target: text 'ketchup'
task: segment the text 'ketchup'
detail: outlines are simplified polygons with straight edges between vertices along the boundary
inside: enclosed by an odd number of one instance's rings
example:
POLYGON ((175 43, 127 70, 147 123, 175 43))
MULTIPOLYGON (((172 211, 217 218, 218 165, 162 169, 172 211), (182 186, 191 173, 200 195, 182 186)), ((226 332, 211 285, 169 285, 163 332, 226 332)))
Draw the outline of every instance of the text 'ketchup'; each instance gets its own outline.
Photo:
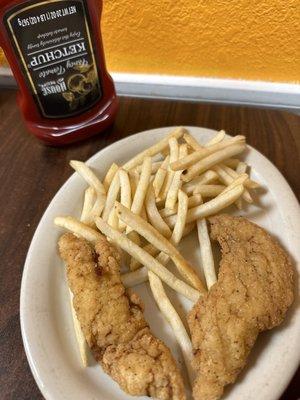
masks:
POLYGON ((1 0, 0 9, 0 42, 19 86, 18 102, 23 114, 28 129, 36 136, 47 144, 60 145, 84 139, 102 131, 112 124, 116 113, 118 104, 113 83, 106 69, 100 30, 101 2, 97 0, 48 0, 41 1, 1 0))

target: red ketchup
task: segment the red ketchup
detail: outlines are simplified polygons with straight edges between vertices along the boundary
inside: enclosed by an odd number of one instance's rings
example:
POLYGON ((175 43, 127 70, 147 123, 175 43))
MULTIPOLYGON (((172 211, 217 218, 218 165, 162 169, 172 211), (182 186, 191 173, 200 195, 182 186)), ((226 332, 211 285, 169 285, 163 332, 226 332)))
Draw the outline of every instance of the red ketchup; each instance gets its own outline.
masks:
POLYGON ((81 140, 101 132, 111 125, 115 117, 118 104, 113 82, 106 69, 100 30, 101 0, 1 0, 0 9, 0 44, 4 51, 19 86, 18 102, 23 114, 28 130, 45 143, 53 145, 62 145, 81 140))

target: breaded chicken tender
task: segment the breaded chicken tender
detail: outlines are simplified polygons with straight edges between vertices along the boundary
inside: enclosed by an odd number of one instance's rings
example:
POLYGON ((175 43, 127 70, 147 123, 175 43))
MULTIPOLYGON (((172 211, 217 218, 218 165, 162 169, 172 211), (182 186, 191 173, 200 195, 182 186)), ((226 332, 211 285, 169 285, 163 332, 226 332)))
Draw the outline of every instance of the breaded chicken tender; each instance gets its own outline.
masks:
POLYGON ((293 301, 293 268, 287 255, 280 245, 263 229, 243 218, 226 215, 220 215, 209 219, 212 239, 218 241, 221 247, 222 257, 217 284, 212 287, 208 294, 200 298, 189 314, 188 321, 191 333, 194 352, 194 366, 197 371, 197 377, 193 387, 194 400, 215 400, 220 398, 223 393, 224 386, 234 382, 245 365, 250 351, 254 344, 259 332, 270 329, 280 324, 283 320, 287 310, 293 301))
POLYGON ((93 248, 86 240, 78 238, 72 234, 64 234, 59 241, 59 252, 67 267, 67 275, 70 288, 74 296, 73 303, 80 324, 88 344, 95 358, 101 365, 106 373, 110 375, 120 386, 124 391, 132 395, 145 395, 164 400, 185 400, 185 395, 183 382, 179 371, 169 349, 158 339, 153 336, 143 315, 143 308, 138 295, 126 291, 120 279, 120 257, 116 248, 104 238, 99 240, 93 248))

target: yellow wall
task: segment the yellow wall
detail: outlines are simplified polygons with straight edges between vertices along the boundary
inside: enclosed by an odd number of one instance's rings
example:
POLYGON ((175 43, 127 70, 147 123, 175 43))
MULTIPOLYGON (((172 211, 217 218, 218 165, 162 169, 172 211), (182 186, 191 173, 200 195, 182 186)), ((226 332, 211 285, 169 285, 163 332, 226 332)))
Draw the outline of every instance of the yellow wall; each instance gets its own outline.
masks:
POLYGON ((278 81, 300 81, 300 0, 150 0, 104 0, 104 8, 102 26, 108 67, 113 72, 152 73, 182 75, 278 81))
POLYGON ((300 0, 134 0, 104 0, 102 26, 107 62, 110 71, 119 72, 183 75, 275 81, 296 82, 300 83, 300 0))

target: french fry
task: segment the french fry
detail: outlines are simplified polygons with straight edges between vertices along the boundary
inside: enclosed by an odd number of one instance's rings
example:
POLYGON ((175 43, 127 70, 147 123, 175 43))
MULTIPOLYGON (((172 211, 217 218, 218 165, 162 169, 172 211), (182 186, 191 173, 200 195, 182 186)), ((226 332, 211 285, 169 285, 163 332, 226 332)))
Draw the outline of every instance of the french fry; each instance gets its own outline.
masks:
MULTIPOLYGON (((181 179, 182 170, 178 170, 180 171, 176 171, 174 175, 168 192, 166 197, 165 208, 170 209, 174 209, 176 203, 178 198, 178 192, 182 184, 181 179)), ((183 144, 179 146, 179 159, 184 158, 187 154, 187 144, 183 144)))
POLYGON ((246 163, 241 161, 240 161, 236 168, 236 173, 239 174, 247 173, 247 169, 248 167, 246 163))
MULTIPOLYGON (((221 168, 231 177, 233 183, 233 181, 242 176, 246 179, 243 179, 243 185, 246 186, 246 182, 247 182, 249 178, 247 174, 237 174, 236 171, 232 170, 231 168, 221 164, 221 168)), ((242 197, 246 202, 251 203, 253 202, 253 200, 248 190, 245 187, 242 197)))
MULTIPOLYGON (((158 199, 160 199, 165 200, 172 183, 175 172, 174 171, 170 169, 170 165, 169 164, 167 174, 162 187, 161 192, 159 195, 158 199)), ((170 163, 177 160, 179 155, 179 148, 177 140, 175 137, 169 139, 170 155, 170 163)))
POLYGON ((170 259, 170 256, 167 254, 163 252, 160 252, 156 258, 158 262, 160 262, 162 265, 166 266, 170 259))
POLYGON ((199 194, 204 197, 214 197, 220 194, 226 187, 223 185, 200 185, 196 186, 193 192, 193 194, 199 194))
POLYGON ((202 149, 203 147, 203 146, 199 144, 197 140, 188 132, 186 132, 183 136, 183 138, 188 145, 196 151, 202 149))
MULTIPOLYGON (((196 206, 202 204, 202 197, 200 194, 196 194, 188 198, 188 208, 191 208, 196 206)), ((173 210, 167 209, 166 208, 159 211, 160 214, 162 218, 165 218, 172 215, 176 214, 178 209, 178 202, 175 206, 175 207, 173 210)))
MULTIPOLYGON (((197 194, 194 195, 188 198, 188 208, 190 208, 200 205, 198 204, 202 204, 202 199, 201 195, 197 194)), ((164 208, 158 211, 163 219, 170 216, 171 215, 177 214, 178 207, 178 203, 174 206, 176 207, 172 210, 171 210, 168 208, 164 208)))
MULTIPOLYGON (((149 243, 143 247, 143 251, 144 250, 148 253, 154 257, 158 255, 159 254, 159 250, 154 246, 150 243, 149 243)), ((195 223, 193 221, 192 223, 186 224, 184 228, 183 235, 183 237, 187 236, 190 232, 192 232, 195 227, 195 223)), ((130 270, 133 271, 134 271, 140 268, 142 265, 141 263, 133 258, 132 258, 130 266, 130 270)), ((134 285, 134 274, 132 274, 132 281, 134 285)), ((137 279, 138 281, 138 277, 137 275, 137 279)))
POLYGON ((239 159, 234 158, 230 158, 228 159, 223 161, 223 163, 231 168, 236 168, 240 161, 239 159))
POLYGON ((198 150, 176 161, 170 163, 170 168, 174 171, 187 169, 206 157, 226 148, 230 147, 235 144, 245 144, 245 136, 236 136, 228 140, 218 143, 212 145, 198 150))
POLYGON ((169 156, 169 148, 167 147, 160 152, 160 153, 163 158, 167 158, 165 157, 169 156))
POLYGON ((148 281, 148 270, 145 266, 134 271, 126 273, 121 275, 121 279, 123 283, 126 288, 132 287, 137 285, 148 281))
POLYGON ((120 189, 120 182, 119 173, 116 173, 112 181, 107 193, 107 197, 105 205, 102 216, 105 221, 107 221, 109 217, 109 215, 114 205, 114 204, 118 197, 120 189))
POLYGON ((73 320, 73 324, 76 338, 77 342, 82 365, 84 368, 88 366, 88 362, 87 355, 89 351, 89 347, 88 346, 77 317, 76 312, 73 305, 73 295, 70 289, 69 290, 70 299, 71 311, 73 320))
MULTIPOLYGON (((163 163, 163 161, 155 161, 157 162, 152 162, 151 169, 151 174, 155 174, 161 167, 163 163)), ((135 166, 135 170, 139 173, 141 173, 142 169, 142 164, 141 164, 136 167, 135 166)))
MULTIPOLYGON (((155 257, 159 254, 159 250, 154 246, 150 243, 147 243, 143 248, 143 250, 150 254, 151 256, 155 257)), ((135 271, 141 267, 142 265, 140 262, 132 257, 130 263, 130 269, 131 271, 135 271)))
POLYGON ((148 219, 147 213, 146 211, 145 202, 142 208, 141 213, 142 214, 140 214, 142 218, 148 222, 149 222, 148 219))
POLYGON ((249 178, 248 179, 245 183, 245 186, 249 189, 254 189, 261 188, 262 186, 261 184, 256 181, 253 180, 249 178))
POLYGON ((187 262, 176 248, 162 235, 153 227, 139 216, 133 213, 129 210, 120 204, 117 201, 115 206, 119 218, 142 236, 149 242, 159 249, 162 252, 166 253, 172 260, 183 277, 189 282, 197 289, 203 292, 204 288, 202 282, 188 262, 187 262))
POLYGON ((185 225, 186 227, 186 220, 188 208, 188 198, 186 194, 182 191, 180 190, 178 194, 178 205, 177 218, 174 229, 173 230, 172 235, 170 240, 172 244, 176 245, 175 246, 179 244, 183 236, 185 225))
POLYGON ((90 186, 86 190, 85 189, 83 206, 80 219, 81 221, 82 222, 88 225, 91 223, 91 210, 92 210, 95 199, 96 194, 94 188, 90 186))
MULTIPOLYGON (((241 161, 237 166, 235 171, 239 174, 247 173, 247 171, 248 165, 244 162, 241 161)), ((245 186, 250 189, 256 189, 262 186, 257 182, 252 180, 253 179, 247 178, 249 179, 245 182, 245 186)))
MULTIPOLYGON (((241 195, 244 189, 243 185, 238 185, 231 189, 225 193, 223 192, 215 198, 201 205, 192 208, 188 210, 187 217, 187 223, 193 222, 200 218, 204 218, 215 214, 234 203, 241 195)), ((176 214, 171 216, 164 219, 171 228, 175 226, 176 220, 176 214)))
MULTIPOLYGON (((170 239, 170 243, 174 245, 176 247, 180 242, 181 241, 186 223, 186 219, 188 208, 188 199, 187 195, 183 192, 179 190, 178 197, 178 207, 177 218, 175 226, 173 230, 172 235, 170 239)), ((165 265, 169 262, 170 256, 164 252, 162 252, 158 255, 157 259, 161 264, 165 265)))
POLYGON ((233 179, 233 180, 230 185, 229 185, 223 190, 222 194, 224 194, 228 192, 233 188, 240 185, 244 185, 248 177, 248 175, 246 174, 242 174, 237 177, 238 178, 233 179))
POLYGON ((192 367, 192 362, 193 354, 191 341, 183 324, 178 314, 167 296, 162 283, 159 277, 150 271, 148 272, 150 287, 153 295, 158 307, 164 316, 171 326, 177 341, 181 349, 182 353, 189 377, 190 383, 192 385, 195 376, 195 372, 192 367))
POLYGON ((88 226, 74 218, 69 216, 65 216, 67 217, 56 217, 54 220, 54 224, 57 226, 62 227, 68 230, 78 236, 82 237, 88 241, 94 243, 98 240, 102 238, 102 235, 94 229, 88 226))
POLYGON ((91 211, 90 216, 90 224, 93 225, 94 225, 94 220, 96 216, 101 216, 101 214, 105 206, 106 202, 106 196, 102 194, 98 193, 96 197, 96 199, 91 211))
POLYGON ((154 192, 153 187, 151 184, 150 186, 147 193, 145 205, 146 205, 146 209, 149 220, 149 221, 163 236, 168 238, 170 237, 172 233, 170 229, 161 216, 158 210, 156 205, 154 192))
MULTIPOLYGON (((141 240, 140 236, 137 232, 133 231, 130 231, 127 235, 128 239, 129 239, 138 246, 141 246, 141 240)), ((134 263, 135 259, 131 256, 129 262, 129 267, 130 271, 133 271, 141 265, 134 263)), ((129 257, 125 257, 126 262, 128 258, 129 257)), ((116 209, 115 211, 115 212, 117 216, 116 209)), ((118 219, 119 221, 119 218, 118 219)))
POLYGON ((198 177, 195 178, 189 182, 184 184, 182 187, 182 191, 183 189, 187 194, 191 194, 198 185, 210 184, 212 182, 217 180, 218 179, 218 175, 215 171, 209 170, 208 170, 198 177))
MULTIPOLYGON (((140 236, 136 231, 132 231, 127 234, 127 236, 128 238, 137 245, 140 246, 141 242, 140 236)), ((116 215, 118 215, 117 212, 116 215)))
POLYGON ((242 197, 240 197, 240 198, 236 200, 235 204, 238 210, 242 210, 243 206, 242 197))
MULTIPOLYGON (((129 177, 128 172, 123 169, 119 169, 120 189, 120 201, 125 207, 130 208, 131 208, 132 202, 131 190, 130 181, 129 177)), ((120 229, 124 229, 126 227, 120 220, 120 229)))
POLYGON ((134 169, 128 172, 130 183, 131 189, 131 193, 133 199, 136 190, 140 177, 139 173, 134 169))
POLYGON ((159 194, 163 185, 165 178, 167 174, 167 171, 169 163, 170 156, 167 156, 163 162, 161 166, 156 173, 153 181, 153 185, 155 196, 156 197, 158 197, 159 194))
MULTIPOLYGON (((148 271, 146 267, 141 268, 142 264, 133 257, 131 259, 132 265, 130 268, 131 272, 125 273, 121 275, 122 281, 126 287, 132 287, 148 280, 148 271)), ((159 250, 152 245, 149 243, 143 247, 143 250, 150 254, 150 255, 154 257, 158 255, 159 250)), ((185 226, 183 233, 183 237, 187 236, 195 227, 195 223, 190 223, 185 226)), ((169 256, 167 260, 169 260, 169 256)))
POLYGON ((232 183, 233 179, 229 173, 225 170, 225 166, 222 164, 218 164, 213 167, 213 169, 218 175, 221 182, 228 186, 229 185, 232 183))
MULTIPOLYGON (((76 340, 78 345, 79 353, 82 364, 84 368, 88 366, 87 355, 89 349, 76 314, 73 304, 73 294, 69 288, 70 304, 72 317, 76 340)), ((81 215, 81 222, 87 224, 90 222, 91 216, 90 214, 93 207, 94 200, 95 196, 95 190, 90 186, 85 190, 84 201, 83 207, 81 215)))
POLYGON ((184 282, 179 279, 168 270, 149 254, 142 249, 129 239, 125 235, 110 227, 102 218, 98 217, 95 222, 98 228, 102 233, 108 237, 114 242, 118 244, 122 249, 141 262, 145 266, 150 270, 160 277, 160 279, 175 290, 194 302, 196 302, 201 294, 201 293, 184 282))
POLYGON ((197 225, 198 235, 200 246, 200 254, 204 273, 208 289, 217 282, 216 272, 215 271, 214 260, 212 252, 211 244, 208 232, 207 223, 205 218, 197 219, 197 225))
POLYGON ((181 138, 185 132, 187 132, 186 128, 178 127, 168 135, 160 141, 140 153, 123 165, 124 170, 129 170, 133 168, 142 163, 145 157, 150 157, 154 156, 158 154, 166 148, 168 147, 170 138, 173 137, 177 139, 181 138))
POLYGON ((193 222, 185 224, 184 230, 183 232, 183 236, 181 237, 185 237, 194 230, 196 226, 195 222, 193 222))
POLYGON ((191 146, 186 143, 187 145, 187 154, 192 154, 190 153, 194 152, 194 150, 191 146))
POLYGON ((106 192, 105 189, 103 185, 99 179, 95 174, 84 162, 74 160, 70 160, 70 165, 87 183, 95 189, 96 193, 104 194, 105 196, 106 192))
MULTIPOLYGON (((150 157, 146 157, 143 162, 142 166, 142 170, 137 184, 132 203, 131 208, 132 212, 139 214, 141 213, 149 184, 150 182, 152 161, 150 157)), ((126 228, 126 233, 129 239, 131 239, 135 244, 140 245, 140 240, 138 232, 133 232, 129 225, 126 228)), ((133 267, 133 259, 131 259, 129 264, 131 271, 133 267)))
POLYGON ((239 177, 238 176, 239 174, 233 169, 223 164, 221 164, 221 167, 225 170, 227 174, 233 178, 239 177))
MULTIPOLYGON (((214 171, 218 174, 220 181, 224 183, 224 184, 228 186, 233 182, 233 178, 225 171, 223 164, 220 164, 213 167, 214 171)), ((240 198, 236 200, 235 204, 239 210, 242 209, 242 198, 240 198)))
POLYGON ((211 139, 205 144, 205 147, 208 147, 223 141, 226 135, 226 132, 223 130, 221 130, 211 139))
MULTIPOLYGON (((210 146, 220 142, 223 141, 226 135, 226 132, 223 130, 221 130, 211 139, 203 146, 201 146, 193 136, 189 134, 189 135, 191 138, 192 139, 188 138, 187 144, 188 142, 194 150, 198 150, 201 148, 210 146)), ((186 135, 184 135, 184 140, 186 137, 186 135)))
MULTIPOLYGON (((222 164, 214 166, 214 169, 217 173, 218 174, 221 181, 226 185, 230 186, 234 182, 237 184, 243 183, 241 184, 245 185, 247 178, 248 180, 248 175, 246 174, 241 174, 242 178, 240 180, 236 181, 236 180, 239 176, 237 173, 234 179, 228 172, 227 173, 226 166, 222 164)), ((239 210, 243 207, 241 202, 242 198, 248 202, 252 203, 252 198, 246 188, 244 191, 241 197, 243 197, 238 199, 237 200, 235 204, 239 210)))
POLYGON ((159 211, 164 208, 165 201, 163 200, 161 200, 163 199, 159 197, 157 198, 156 199, 156 204, 159 211))
POLYGON ((119 166, 115 163, 113 163, 110 167, 105 176, 103 180, 103 185, 106 191, 107 192, 110 186, 115 175, 119 169, 119 166))
POLYGON ((108 220, 108 224, 115 229, 119 230, 119 220, 114 208, 113 207, 109 215, 108 220))
POLYGON ((142 207, 143 206, 147 191, 149 185, 151 173, 151 159, 150 157, 146 157, 143 162, 142 171, 140 177, 133 199, 131 208, 132 212, 139 215, 141 213, 142 207))
MULTIPOLYGON (((248 178, 245 183, 245 187, 249 188, 250 189, 255 189, 260 187, 261 185, 255 181, 251 180, 248 175, 248 178)), ((234 178, 235 178, 239 175, 243 173, 242 172, 238 173, 233 169, 228 166, 224 166, 225 170, 234 178)), ((247 164, 240 162, 239 165, 241 164, 241 167, 247 169, 247 164)), ((237 167, 238 169, 238 166, 237 167)))
POLYGON ((204 172, 209 169, 213 166, 234 155, 239 154, 245 150, 246 146, 243 142, 238 144, 234 144, 220 150, 207 156, 191 166, 188 170, 184 170, 182 176, 183 181, 187 182, 191 180, 196 176, 204 172))

